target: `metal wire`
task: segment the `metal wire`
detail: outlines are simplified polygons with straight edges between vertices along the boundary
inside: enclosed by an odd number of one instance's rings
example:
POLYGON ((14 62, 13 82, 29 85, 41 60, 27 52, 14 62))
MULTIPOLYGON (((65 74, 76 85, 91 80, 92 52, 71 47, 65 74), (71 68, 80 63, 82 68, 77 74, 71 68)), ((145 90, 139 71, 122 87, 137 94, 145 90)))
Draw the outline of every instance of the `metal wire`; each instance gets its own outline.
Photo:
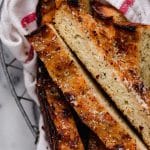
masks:
MULTIPOLYGON (((15 87, 11 78, 11 76, 8 69, 10 68, 14 70, 21 71, 22 71, 22 68, 19 67, 13 64, 18 61, 15 58, 8 63, 6 63, 6 61, 4 53, 4 48, 2 43, 0 39, 0 62, 1 62, 4 73, 7 79, 8 84, 11 91, 12 95, 13 96, 18 107, 26 123, 35 139, 35 142, 38 138, 38 118, 39 114, 38 109, 35 103, 32 99, 24 97, 25 93, 26 93, 26 89, 24 89, 23 93, 19 96, 16 91, 15 87), (32 102, 33 114, 36 125, 34 125, 27 114, 29 114, 25 111, 24 107, 21 102, 24 101, 25 101, 31 104, 32 102)), ((0 19, 1 21, 1 16, 2 8, 4 1, 5 0, 2 0, 0 6, 0 19)))
MULTIPOLYGON (((15 62, 18 60, 14 59, 8 63, 6 63, 6 59, 4 53, 4 48, 2 43, 0 40, 0 62, 1 62, 4 73, 7 79, 8 84, 10 88, 12 94, 20 111, 22 114, 29 128, 35 139, 36 140, 38 136, 38 127, 35 125, 33 125, 27 114, 28 114, 25 110, 21 102, 21 101, 25 101, 31 103, 33 103, 34 110, 37 107, 35 103, 32 99, 24 97, 24 96, 26 92, 25 88, 23 92, 20 97, 16 91, 15 87, 11 78, 11 76, 8 69, 10 68, 14 69, 18 71, 22 71, 22 68, 18 67, 19 66, 14 65, 14 61, 15 62)), ((36 116, 35 116, 35 118, 39 118, 36 116)), ((38 114, 33 114, 36 115, 37 115, 38 114)))

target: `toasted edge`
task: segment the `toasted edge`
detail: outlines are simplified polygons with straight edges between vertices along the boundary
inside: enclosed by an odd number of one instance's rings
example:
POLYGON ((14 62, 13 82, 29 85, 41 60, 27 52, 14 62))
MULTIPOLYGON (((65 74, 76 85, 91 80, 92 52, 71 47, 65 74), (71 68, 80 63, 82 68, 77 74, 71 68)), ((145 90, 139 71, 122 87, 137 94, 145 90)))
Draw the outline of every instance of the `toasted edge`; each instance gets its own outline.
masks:
POLYGON ((76 54, 78 57, 92 74, 93 74, 93 76, 97 81, 106 91, 111 97, 121 111, 128 117, 130 121, 138 130, 141 134, 142 134, 143 138, 148 145, 150 145, 149 138, 150 140, 150 136, 149 134, 150 130, 149 119, 150 121, 149 114, 149 109, 147 109, 147 104, 145 108, 145 102, 140 100, 142 99, 137 96, 137 95, 129 91, 123 83, 119 77, 118 74, 110 64, 106 61, 105 60, 104 56, 101 52, 101 47, 97 47, 94 40, 93 41, 93 37, 89 36, 95 32, 92 33, 92 28, 97 29, 95 28, 100 28, 98 23, 89 15, 75 10, 72 10, 66 6, 63 5, 56 13, 55 18, 55 26, 58 31, 63 38, 70 47, 76 54), (115 88, 114 90, 112 87, 112 83, 115 88), (126 100, 128 103, 128 105, 125 104, 126 100), (108 83, 111 81, 110 86, 108 83), (80 20, 82 20, 82 24, 81 22, 80 20), (141 129, 142 126, 142 131, 141 129))
POLYGON ((77 112, 80 117, 84 123, 88 125, 99 137, 105 144, 107 148, 114 148, 120 146, 125 148, 136 149, 146 149, 144 145, 141 142, 127 126, 119 117, 111 106, 107 102, 107 101, 99 91, 94 85, 92 81, 88 78, 86 74, 81 68, 77 62, 63 42, 58 35, 55 30, 51 25, 48 25, 51 31, 53 36, 45 39, 37 39, 40 38, 36 35, 35 39, 29 39, 29 40, 34 48, 38 53, 41 59, 44 63, 48 69, 49 73, 61 89, 65 95, 67 99, 77 112), (53 44, 48 48, 45 42, 53 44), (39 46, 40 42, 44 41, 43 45, 39 46), (66 76, 69 73, 73 77, 66 76), (80 92, 83 91, 84 95, 80 92), (36 39, 38 41, 36 44, 36 39), (109 127, 109 130, 106 129, 109 127), (52 60, 55 59, 55 63, 54 60, 52 60))

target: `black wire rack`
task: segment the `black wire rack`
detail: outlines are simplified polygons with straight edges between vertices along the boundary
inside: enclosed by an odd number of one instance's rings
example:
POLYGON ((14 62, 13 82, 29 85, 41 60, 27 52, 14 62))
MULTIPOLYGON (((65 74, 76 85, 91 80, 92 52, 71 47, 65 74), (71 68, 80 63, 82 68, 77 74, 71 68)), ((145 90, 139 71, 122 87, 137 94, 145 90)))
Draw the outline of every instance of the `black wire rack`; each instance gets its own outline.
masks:
POLYGON ((4 46, 0 40, 0 61, 2 65, 3 71, 6 77, 8 84, 9 87, 19 109, 22 114, 22 115, 35 139, 36 140, 38 136, 38 125, 39 111, 37 106, 34 100, 31 99, 27 93, 27 92, 24 85, 22 85, 22 91, 19 90, 21 89, 17 89, 17 88, 14 84, 15 79, 13 77, 13 73, 16 72, 21 75, 22 75, 21 80, 22 80, 22 84, 24 84, 23 81, 23 69, 21 63, 16 60, 12 55, 8 60, 8 52, 10 56, 11 54, 4 46), (32 115, 33 117, 31 118, 28 113, 25 107, 24 103, 29 106, 31 106, 32 110, 32 115), (7 53, 5 52, 8 51, 7 53))

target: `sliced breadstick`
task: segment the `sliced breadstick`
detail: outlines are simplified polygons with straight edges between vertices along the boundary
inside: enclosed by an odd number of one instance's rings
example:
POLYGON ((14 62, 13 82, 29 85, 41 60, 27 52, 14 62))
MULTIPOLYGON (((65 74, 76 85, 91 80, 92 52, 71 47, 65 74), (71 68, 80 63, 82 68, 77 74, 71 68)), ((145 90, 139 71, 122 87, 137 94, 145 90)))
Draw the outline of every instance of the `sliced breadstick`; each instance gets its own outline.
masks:
POLYGON ((92 129, 106 146, 107 149, 113 149, 120 148, 133 150, 137 149, 142 150, 146 149, 142 143, 119 117, 112 107, 107 102, 107 101, 100 91, 95 86, 92 81, 78 63, 62 40, 56 32, 52 25, 49 25, 38 34, 34 35, 28 39, 33 47, 37 52, 39 56, 44 63, 49 73, 49 74, 59 87, 65 95, 66 99, 72 106, 78 114, 82 121, 91 129, 92 129))
MULTIPOLYGON (((140 74, 139 67, 142 63, 139 58, 140 54, 146 52, 146 51, 150 52, 149 40, 150 30, 150 26, 134 25, 130 25, 124 26, 116 24, 114 26, 113 22, 106 22, 101 20, 95 19, 91 16, 83 11, 79 11, 75 8, 71 8, 66 5, 62 5, 62 7, 56 12, 55 19, 55 26, 58 31, 65 41, 78 57, 97 81, 110 96, 117 106, 124 114, 129 120, 136 128, 142 136, 146 144, 150 147, 150 91, 144 83, 140 74)), ((143 54, 148 67, 150 57, 143 54)))
POLYGON ((123 28, 127 28, 129 29, 134 27, 134 25, 135 25, 137 29, 136 29, 138 33, 138 42, 137 44, 139 56, 138 55, 139 67, 139 71, 143 82, 146 87, 150 88, 150 44, 149 40, 150 30, 150 26, 141 25, 137 24, 134 24, 128 21, 127 20, 121 13, 111 6, 105 5, 103 5, 99 2, 95 2, 97 3, 93 3, 93 6, 91 6, 98 14, 98 18, 101 20, 112 19, 114 26, 119 26, 123 28))
POLYGON ((60 94, 59 90, 52 80, 50 78, 44 66, 41 62, 38 62, 38 71, 37 78, 38 76, 37 83, 37 93, 39 97, 41 109, 42 111, 45 129, 45 133, 50 146, 52 150, 57 150, 55 149, 64 150, 84 150, 84 148, 75 122, 71 111, 69 107, 64 100, 65 98, 60 94))

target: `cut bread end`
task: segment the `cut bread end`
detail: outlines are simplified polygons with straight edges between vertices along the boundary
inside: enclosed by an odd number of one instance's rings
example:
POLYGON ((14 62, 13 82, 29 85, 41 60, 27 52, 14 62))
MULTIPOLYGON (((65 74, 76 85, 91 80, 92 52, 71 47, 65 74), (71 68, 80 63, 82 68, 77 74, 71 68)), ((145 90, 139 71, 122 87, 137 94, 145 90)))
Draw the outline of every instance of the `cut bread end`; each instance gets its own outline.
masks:
MULTIPOLYGON (((72 50, 82 62, 97 81, 103 87, 113 100, 121 111, 123 112, 125 116, 127 116, 131 123, 132 123, 142 136, 146 144, 150 146, 150 129, 149 120, 150 122, 149 113, 149 109, 143 100, 133 92, 128 90, 128 89, 124 84, 117 72, 105 59, 103 52, 101 51, 102 47, 100 45, 99 48, 95 42, 95 41, 91 35, 92 29, 92 28, 97 29, 101 28, 100 24, 99 24, 89 15, 81 12, 76 12, 76 10, 72 10, 66 6, 62 6, 56 13, 55 18, 55 26, 57 30, 72 50)), ((104 39, 99 39, 102 40, 104 39)))

